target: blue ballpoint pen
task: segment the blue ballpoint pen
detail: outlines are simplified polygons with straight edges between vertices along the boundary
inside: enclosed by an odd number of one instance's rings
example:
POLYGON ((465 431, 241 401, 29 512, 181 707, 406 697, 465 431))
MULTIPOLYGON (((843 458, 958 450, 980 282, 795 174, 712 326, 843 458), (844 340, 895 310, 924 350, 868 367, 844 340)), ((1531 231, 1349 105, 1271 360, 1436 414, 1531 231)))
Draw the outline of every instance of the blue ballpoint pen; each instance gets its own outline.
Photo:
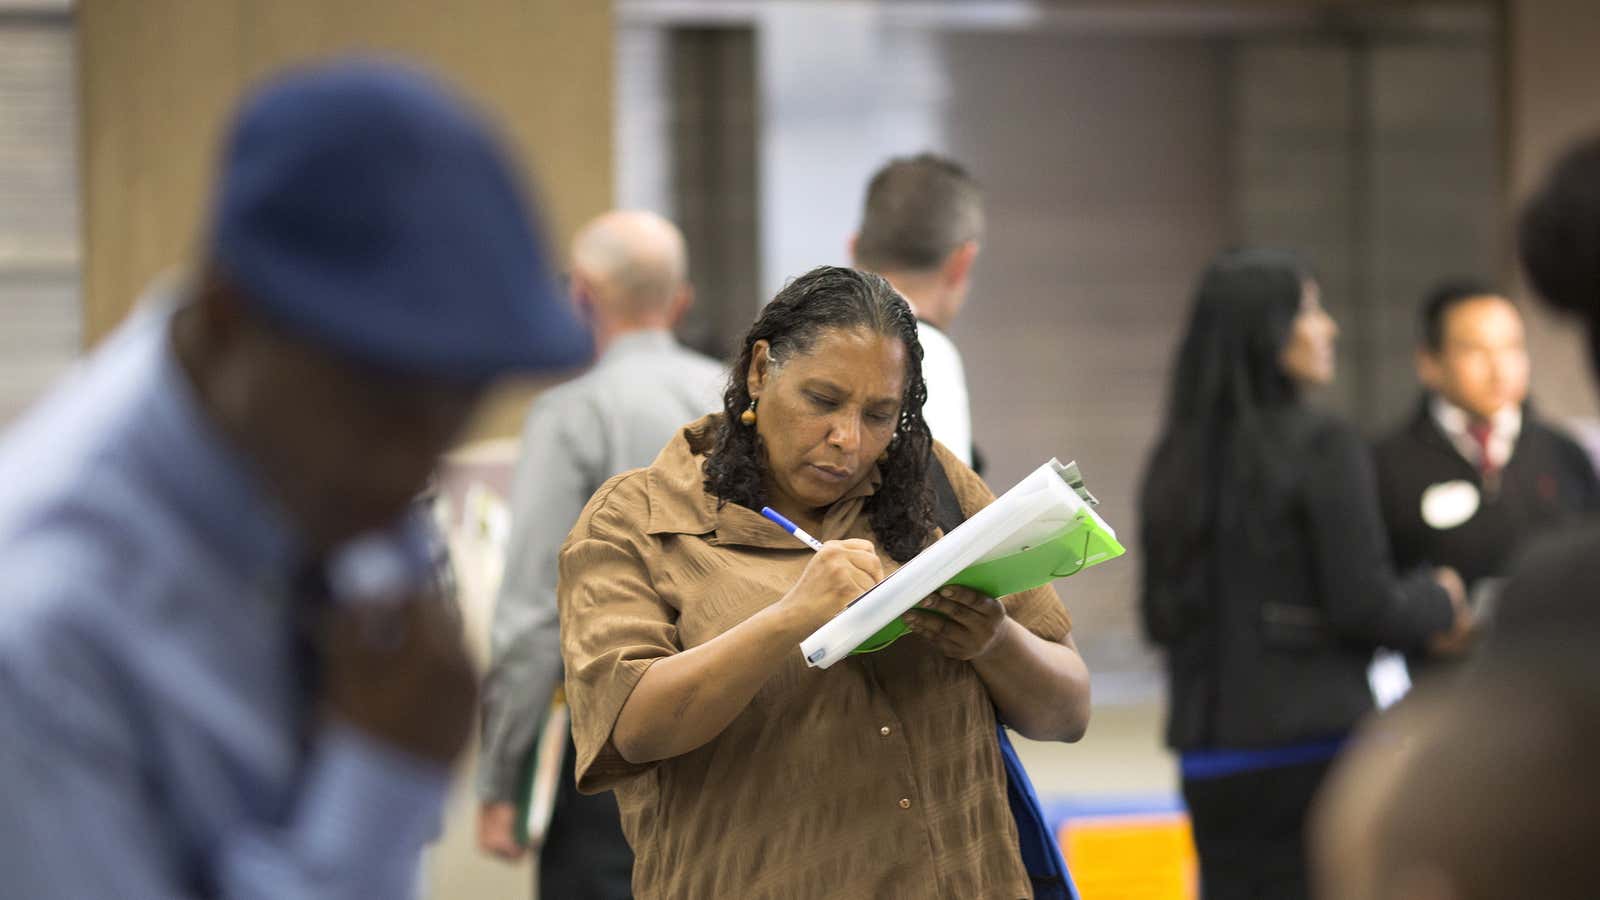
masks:
POLYGON ((821 542, 796 525, 781 514, 769 507, 762 507, 761 514, 771 520, 816 551, 821 551, 824 547, 821 542))

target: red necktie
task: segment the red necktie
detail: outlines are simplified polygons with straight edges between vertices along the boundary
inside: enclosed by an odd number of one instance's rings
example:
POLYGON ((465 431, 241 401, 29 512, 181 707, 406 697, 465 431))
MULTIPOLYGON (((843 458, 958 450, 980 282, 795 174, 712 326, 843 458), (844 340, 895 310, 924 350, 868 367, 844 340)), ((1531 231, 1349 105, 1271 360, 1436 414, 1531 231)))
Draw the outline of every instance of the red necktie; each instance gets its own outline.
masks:
POLYGON ((1491 456, 1489 447, 1493 431, 1492 425, 1487 422, 1472 422, 1467 427, 1467 434, 1475 441, 1479 448, 1479 472, 1486 479, 1492 478, 1497 472, 1498 468, 1491 456))

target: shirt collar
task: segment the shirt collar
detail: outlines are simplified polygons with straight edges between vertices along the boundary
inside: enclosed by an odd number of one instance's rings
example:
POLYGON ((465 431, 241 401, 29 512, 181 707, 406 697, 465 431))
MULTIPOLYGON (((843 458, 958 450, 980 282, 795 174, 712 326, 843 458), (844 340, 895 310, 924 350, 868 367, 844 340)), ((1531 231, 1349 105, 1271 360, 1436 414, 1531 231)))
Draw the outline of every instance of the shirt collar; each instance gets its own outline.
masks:
MULTIPOLYGON (((730 502, 719 504, 717 498, 705 490, 703 467, 723 414, 710 414, 682 428, 646 472, 649 515, 646 531, 651 534, 680 534, 713 535, 713 542, 771 549, 807 549, 798 540, 755 510, 730 502)), ((829 507, 817 537, 823 540, 843 538, 854 527, 867 499, 881 486, 882 476, 874 465, 866 478, 829 507)))
MULTIPOLYGON (((1435 393, 1430 403, 1430 413, 1439 426, 1448 436, 1455 438, 1467 436, 1472 417, 1463 409, 1435 393)), ((1491 435, 1497 439, 1514 441, 1520 434, 1524 415, 1520 406, 1513 404, 1500 410, 1490 419, 1491 435)))
POLYGON ((1430 405, 1430 412, 1439 429, 1461 457, 1479 467, 1497 470, 1508 464, 1515 452, 1523 422, 1523 410, 1517 406, 1511 406, 1496 413, 1489 421, 1490 430, 1487 441, 1482 443, 1467 431, 1472 420, 1468 412, 1436 395, 1430 405))
POLYGON ((598 361, 596 366, 606 364, 620 358, 645 352, 668 350, 677 344, 670 330, 650 328, 631 331, 612 339, 598 361))

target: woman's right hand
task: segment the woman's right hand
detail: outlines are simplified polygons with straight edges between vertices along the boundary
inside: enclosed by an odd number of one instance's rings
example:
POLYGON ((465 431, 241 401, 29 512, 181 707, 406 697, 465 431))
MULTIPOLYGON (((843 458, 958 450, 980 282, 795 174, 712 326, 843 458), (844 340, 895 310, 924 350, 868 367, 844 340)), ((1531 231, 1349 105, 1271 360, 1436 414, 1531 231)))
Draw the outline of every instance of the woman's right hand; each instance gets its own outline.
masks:
POLYGON ((748 706, 772 674, 799 661, 796 645, 854 599, 880 581, 884 570, 871 543, 864 540, 829 541, 808 561, 798 580, 782 597, 739 624, 709 640, 655 661, 640 677, 617 717, 610 736, 620 758, 635 765, 676 757, 701 747, 721 734, 748 706))
POLYGON ((780 600, 779 604, 795 631, 809 634, 825 623, 851 602, 882 580, 884 576, 882 565, 871 542, 863 539, 827 541, 807 564, 798 581, 780 600))

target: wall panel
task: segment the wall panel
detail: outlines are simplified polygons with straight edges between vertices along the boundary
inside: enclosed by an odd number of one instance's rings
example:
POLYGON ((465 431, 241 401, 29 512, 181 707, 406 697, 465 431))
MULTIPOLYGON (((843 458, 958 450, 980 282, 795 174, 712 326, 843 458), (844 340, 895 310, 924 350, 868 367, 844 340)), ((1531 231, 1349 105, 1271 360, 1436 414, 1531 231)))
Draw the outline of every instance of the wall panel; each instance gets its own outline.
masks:
MULTIPOLYGON (((527 174, 535 175, 553 247, 562 248, 579 223, 611 205, 612 18, 610 4, 573 0, 475 0, 470 4, 394 3, 377 0, 86 0, 78 7, 80 118, 83 140, 85 341, 91 344, 115 326, 153 275, 173 265, 194 261, 206 221, 217 139, 237 98, 255 80, 284 66, 350 51, 390 55, 431 66, 498 118, 527 174)), ((496 402, 482 430, 501 433, 515 428, 525 394, 496 402)))

